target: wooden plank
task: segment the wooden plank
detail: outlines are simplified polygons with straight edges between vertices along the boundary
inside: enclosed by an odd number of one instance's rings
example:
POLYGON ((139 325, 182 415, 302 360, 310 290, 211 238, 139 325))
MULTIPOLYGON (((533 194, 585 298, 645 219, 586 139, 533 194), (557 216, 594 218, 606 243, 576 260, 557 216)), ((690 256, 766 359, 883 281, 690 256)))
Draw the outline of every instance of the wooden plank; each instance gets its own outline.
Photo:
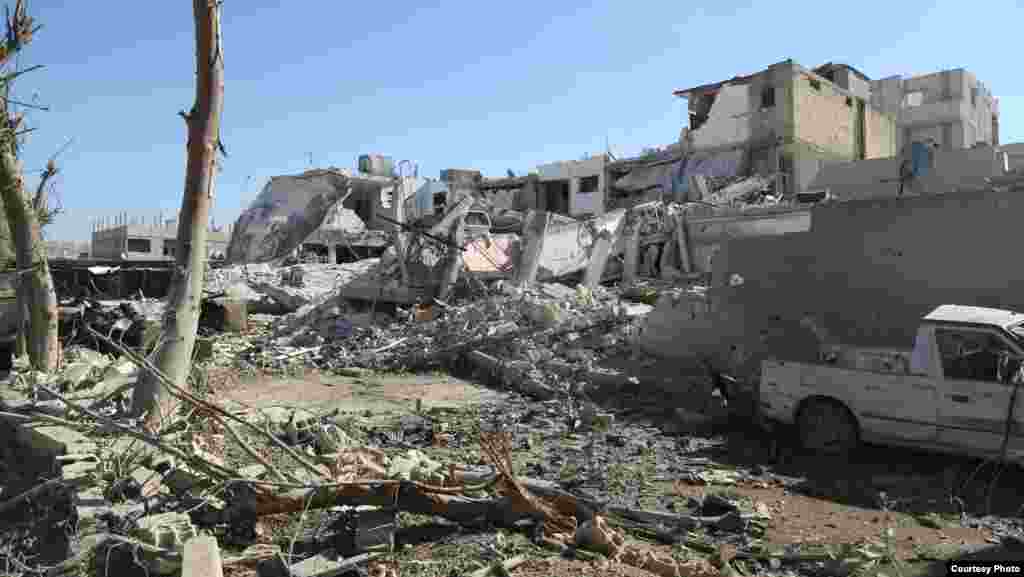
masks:
POLYGON ((215 537, 209 536, 196 536, 185 542, 182 567, 182 577, 223 577, 223 568, 219 548, 215 537))

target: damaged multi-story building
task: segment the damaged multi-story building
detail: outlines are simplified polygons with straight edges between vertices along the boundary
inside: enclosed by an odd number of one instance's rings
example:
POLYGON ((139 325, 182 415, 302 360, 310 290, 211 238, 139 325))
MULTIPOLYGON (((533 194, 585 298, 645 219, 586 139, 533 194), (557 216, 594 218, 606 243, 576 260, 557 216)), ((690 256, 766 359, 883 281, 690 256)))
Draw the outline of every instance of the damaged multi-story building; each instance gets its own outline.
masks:
MULTIPOLYGON (((689 125, 682 130, 679 150, 685 154, 715 155, 717 165, 709 168, 711 177, 734 171, 778 175, 777 191, 785 194, 805 190, 824 163, 893 156, 897 153, 896 118, 871 105, 869 80, 848 66, 838 75, 835 67, 814 71, 787 60, 754 74, 675 91, 673 95, 688 99, 689 125)), ((684 182, 682 173, 677 179, 684 182)))
POLYGON ((870 100, 873 107, 897 119, 897 148, 901 149, 912 142, 932 142, 940 149, 951 150, 974 147, 980 145, 999 146, 999 112, 998 101, 986 86, 967 70, 961 68, 908 77, 893 76, 870 82, 870 100))

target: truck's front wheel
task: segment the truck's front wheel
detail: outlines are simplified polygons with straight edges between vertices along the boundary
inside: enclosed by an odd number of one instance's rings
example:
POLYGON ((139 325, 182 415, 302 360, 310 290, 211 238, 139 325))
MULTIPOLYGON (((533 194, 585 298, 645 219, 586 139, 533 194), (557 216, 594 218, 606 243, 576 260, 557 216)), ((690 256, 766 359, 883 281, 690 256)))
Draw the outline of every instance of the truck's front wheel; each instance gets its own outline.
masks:
POLYGON ((832 455, 844 454, 855 448, 859 443, 859 430, 855 419, 848 409, 837 401, 822 398, 808 400, 800 410, 797 417, 797 425, 802 446, 806 449, 818 453, 832 455))

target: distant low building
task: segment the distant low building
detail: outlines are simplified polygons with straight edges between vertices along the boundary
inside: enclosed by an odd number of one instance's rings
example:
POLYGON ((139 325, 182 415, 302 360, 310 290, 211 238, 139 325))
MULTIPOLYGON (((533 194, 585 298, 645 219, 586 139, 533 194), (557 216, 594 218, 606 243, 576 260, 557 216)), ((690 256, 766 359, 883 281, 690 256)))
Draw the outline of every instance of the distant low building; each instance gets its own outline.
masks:
POLYGON ((90 245, 89 241, 71 241, 49 240, 45 242, 46 248, 47 258, 51 260, 64 259, 90 258, 90 245))
MULTIPOLYGON (((161 223, 146 224, 140 220, 134 221, 121 217, 112 225, 96 225, 92 233, 91 250, 91 258, 107 260, 174 260, 177 242, 177 221, 167 220, 161 223)), ((211 228, 208 232, 206 251, 209 259, 224 258, 230 236, 230 227, 211 228)))

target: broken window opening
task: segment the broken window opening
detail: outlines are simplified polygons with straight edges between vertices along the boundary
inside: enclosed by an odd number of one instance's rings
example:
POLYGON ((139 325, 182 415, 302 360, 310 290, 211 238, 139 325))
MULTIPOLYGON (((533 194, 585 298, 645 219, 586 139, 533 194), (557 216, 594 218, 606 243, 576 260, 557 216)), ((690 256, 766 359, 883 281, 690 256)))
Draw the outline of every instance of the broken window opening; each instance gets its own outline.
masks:
POLYGON ((569 210, 569 199, 570 191, 569 180, 556 180, 543 183, 546 205, 546 211, 555 213, 568 214, 569 210))
POLYGON ((915 92, 910 92, 904 95, 903 104, 903 108, 920 106, 923 102, 923 92, 919 91, 913 91, 915 92))
POLYGON ((691 130, 696 130, 708 120, 711 109, 717 97, 717 92, 708 92, 697 97, 693 106, 691 106, 690 121, 690 126, 691 130))
POLYGON ((762 89, 761 98, 761 108, 771 108, 775 106, 775 86, 769 86, 762 89))
POLYGON ((976 107, 977 105, 977 91, 978 93, 977 87, 975 87, 971 89, 971 103, 972 107, 976 107))
POLYGON ((848 107, 852 107, 853 103, 853 98, 849 96, 847 96, 846 99, 846 104, 848 107))
POLYGON ((935 334, 941 357, 945 378, 960 380, 971 380, 993 382, 1002 382, 999 367, 1001 356, 1013 353, 1006 343, 995 335, 987 332, 969 330, 937 329, 935 334))
POLYGON ((166 257, 175 257, 175 247, 173 243, 165 242, 163 246, 163 255, 166 257))
POLYGON ((690 113, 690 130, 696 130, 707 121, 708 117, 707 115, 701 115, 694 113, 690 113))
POLYGON ((821 89, 821 84, 820 80, 813 78, 808 78, 809 84, 814 91, 820 91, 821 89))
POLYGON ((779 155, 779 172, 789 174, 792 170, 792 159, 785 155, 779 155))
POLYGON ((579 178, 579 193, 586 194, 597 192, 599 184, 599 176, 596 175, 579 178))
POLYGON ((126 242, 126 252, 145 253, 149 253, 151 250, 151 239, 133 238, 128 238, 126 242))

